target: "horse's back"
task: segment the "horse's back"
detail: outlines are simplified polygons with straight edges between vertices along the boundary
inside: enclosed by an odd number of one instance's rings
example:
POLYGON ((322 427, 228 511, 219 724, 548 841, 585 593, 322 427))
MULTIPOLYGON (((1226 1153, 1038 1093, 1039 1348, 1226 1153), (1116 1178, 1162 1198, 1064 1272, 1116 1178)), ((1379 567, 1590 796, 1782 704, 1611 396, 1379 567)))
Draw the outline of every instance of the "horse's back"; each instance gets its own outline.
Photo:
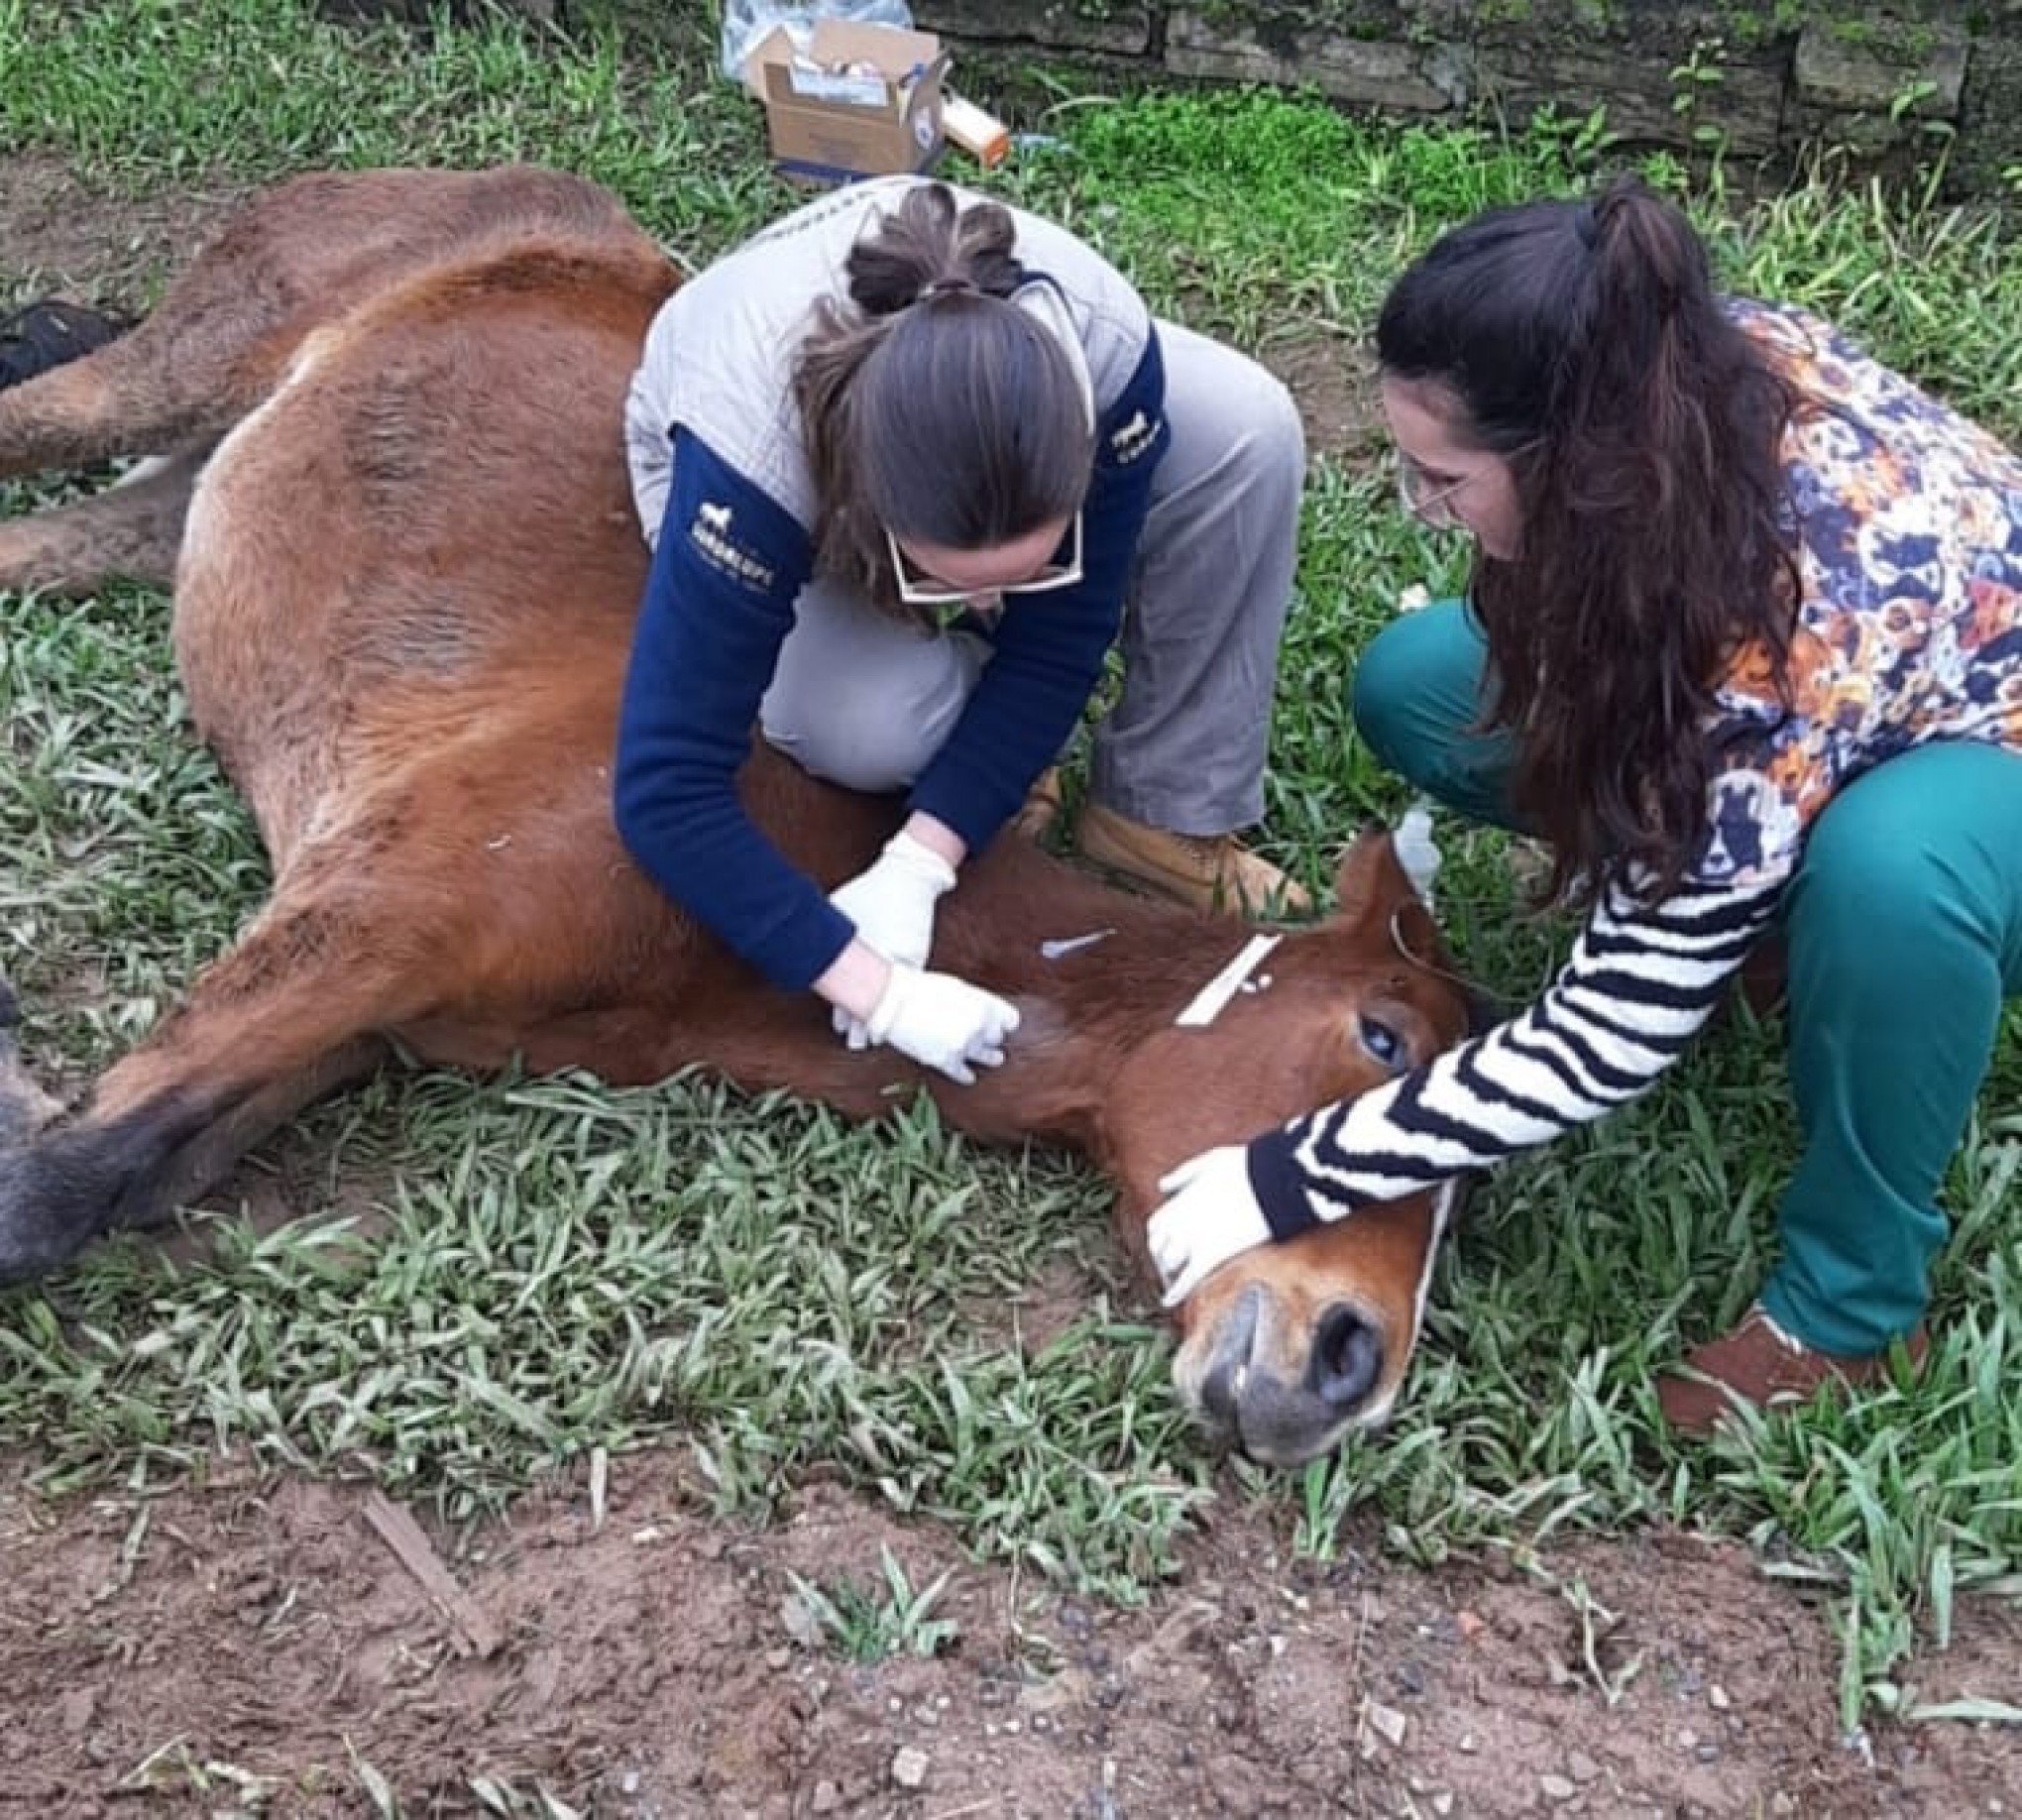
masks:
POLYGON ((132 339, 138 369, 168 363, 177 385, 196 378, 230 419, 259 400, 307 335, 414 276, 467 258, 500 242, 557 236, 620 247, 649 244, 612 194, 578 175, 537 167, 514 166, 477 171, 393 169, 306 173, 258 194, 205 245, 132 339))

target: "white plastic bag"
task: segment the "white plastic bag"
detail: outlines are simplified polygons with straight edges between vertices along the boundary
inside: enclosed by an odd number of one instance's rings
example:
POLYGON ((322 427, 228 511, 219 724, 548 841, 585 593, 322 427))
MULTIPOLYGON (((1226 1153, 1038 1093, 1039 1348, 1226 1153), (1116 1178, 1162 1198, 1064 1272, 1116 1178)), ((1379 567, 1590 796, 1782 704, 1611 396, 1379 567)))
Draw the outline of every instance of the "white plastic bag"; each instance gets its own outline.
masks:
POLYGON ((742 81, 745 57, 777 27, 786 25, 797 46, 804 48, 816 21, 827 18, 885 25, 911 30, 915 23, 907 0, 723 0, 721 43, 722 71, 730 80, 742 81))

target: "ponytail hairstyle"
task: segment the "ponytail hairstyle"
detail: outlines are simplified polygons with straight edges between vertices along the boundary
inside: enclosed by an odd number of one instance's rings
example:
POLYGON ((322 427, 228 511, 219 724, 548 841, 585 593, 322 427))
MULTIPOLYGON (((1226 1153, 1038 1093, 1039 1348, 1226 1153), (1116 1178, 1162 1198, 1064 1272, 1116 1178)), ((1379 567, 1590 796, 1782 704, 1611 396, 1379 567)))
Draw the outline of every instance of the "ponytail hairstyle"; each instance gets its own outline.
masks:
POLYGON ((1611 180, 1591 202, 1544 200, 1491 210, 1443 236, 1396 282, 1380 312, 1376 346, 1384 375, 1443 388, 1456 405, 1452 431, 1510 462, 1521 515, 1520 549, 1508 561, 1477 554, 1470 593, 1488 638, 1491 677, 1484 729, 1507 729, 1515 739, 1514 806, 1555 851, 1545 897, 1562 899, 1581 874, 1630 887, 1652 901, 1674 887, 1703 840, 1712 759, 1703 729, 1723 676, 1743 650, 1759 653, 1787 700, 1787 657, 1800 593, 1779 452, 1796 401, 1791 388, 1716 297, 1704 247, 1682 213, 1631 176, 1611 180))
POLYGON ((842 580, 888 614, 913 617, 899 602, 886 534, 963 551, 1010 542, 1078 510, 1091 477, 1094 444, 1084 380, 1055 330, 1010 299, 1027 277, 1013 250, 1015 226, 1007 209, 987 201, 962 207, 945 183, 916 187, 853 248, 846 261, 847 298, 821 298, 798 358, 793 382, 819 504, 815 533, 817 573, 842 580))

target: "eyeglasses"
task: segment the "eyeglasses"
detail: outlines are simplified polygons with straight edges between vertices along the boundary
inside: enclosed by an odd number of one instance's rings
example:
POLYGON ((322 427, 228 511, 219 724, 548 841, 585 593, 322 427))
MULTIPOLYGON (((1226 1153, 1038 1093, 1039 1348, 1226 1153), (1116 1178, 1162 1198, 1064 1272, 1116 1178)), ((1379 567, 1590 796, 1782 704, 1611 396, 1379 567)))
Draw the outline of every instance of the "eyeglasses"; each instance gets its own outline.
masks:
MULTIPOLYGON (((1393 445, 1399 501, 1404 510, 1428 527, 1439 531, 1464 527, 1464 523, 1449 503, 1455 495, 1483 476, 1479 471, 1436 485, 1427 470, 1401 449, 1393 445)), ((1541 440, 1532 439, 1499 457, 1506 464, 1514 467, 1542 447, 1541 440)))
POLYGON ((1462 522, 1447 502, 1477 477, 1470 474, 1434 487, 1426 470, 1402 451, 1394 449, 1398 498, 1403 509, 1429 528, 1441 530, 1457 528, 1462 522))
POLYGON ((1083 529, 1082 512, 1075 511, 1063 541, 1065 559, 1059 554, 1029 578, 984 589, 951 583, 926 573, 907 554, 888 526, 884 531, 900 600, 907 605, 936 608, 954 606, 994 595, 1050 592, 1075 585, 1083 579, 1082 555, 1083 529))

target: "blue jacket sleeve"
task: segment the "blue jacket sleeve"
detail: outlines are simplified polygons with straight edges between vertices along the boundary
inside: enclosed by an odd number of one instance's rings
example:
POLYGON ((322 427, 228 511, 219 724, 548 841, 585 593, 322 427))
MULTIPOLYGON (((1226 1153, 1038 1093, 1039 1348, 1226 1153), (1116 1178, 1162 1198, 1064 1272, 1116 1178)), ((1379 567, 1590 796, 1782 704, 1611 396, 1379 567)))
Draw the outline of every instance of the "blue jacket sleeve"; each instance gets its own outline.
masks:
POLYGON ((984 846, 1019 807, 1034 778, 1059 754, 1100 678, 1106 652, 1121 624, 1124 597, 1150 502, 1152 479, 1170 441, 1161 349, 1154 329, 1133 378, 1098 426, 1095 464, 1083 508, 1083 579, 1076 587, 1021 598, 1011 591, 994 639, 994 652, 966 708, 912 792, 911 805, 944 821, 974 852, 984 846))
POLYGON ((748 753, 755 717, 812 563, 810 538, 792 516, 686 430, 676 429, 670 498, 635 631, 618 726, 614 806, 618 833, 639 865, 665 893, 779 986, 802 988, 826 970, 853 935, 852 926, 753 824, 738 798, 735 775, 748 753))

